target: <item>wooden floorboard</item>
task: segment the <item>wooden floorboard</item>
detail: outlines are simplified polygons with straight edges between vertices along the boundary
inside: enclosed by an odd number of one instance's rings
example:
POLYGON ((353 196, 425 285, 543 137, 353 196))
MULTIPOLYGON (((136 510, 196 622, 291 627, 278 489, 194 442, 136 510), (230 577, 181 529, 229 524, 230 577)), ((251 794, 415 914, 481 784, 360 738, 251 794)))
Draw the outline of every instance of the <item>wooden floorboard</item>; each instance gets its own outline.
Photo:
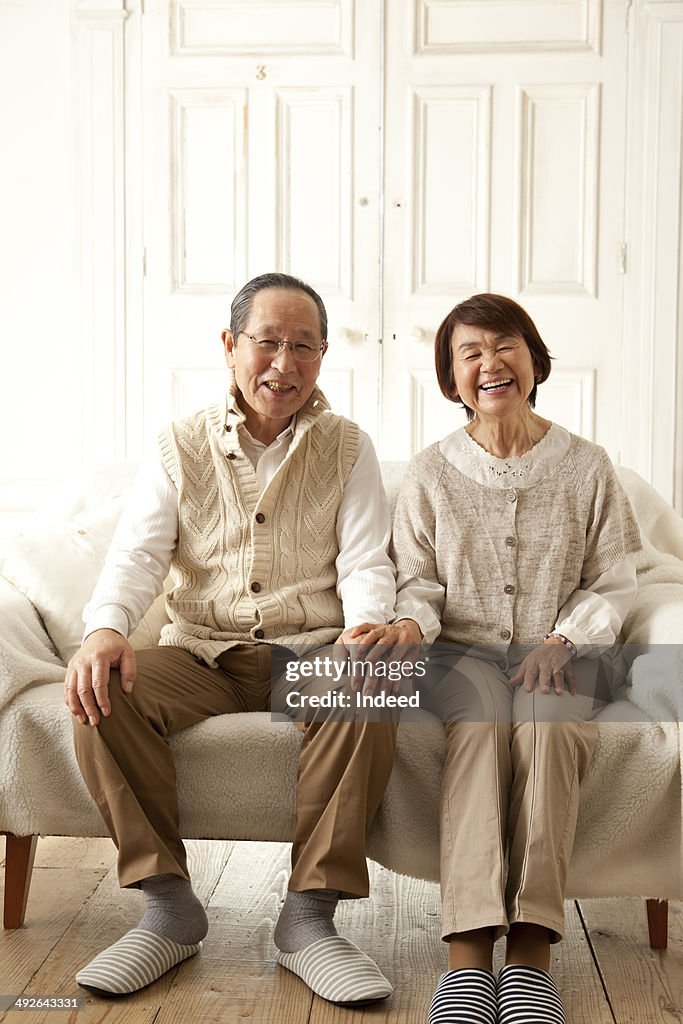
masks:
MULTIPOLYGON (((42 957, 38 968, 25 974, 21 985, 2 989, 7 994, 27 994, 39 996, 84 995, 74 980, 75 973, 99 952, 137 924, 142 912, 142 895, 138 891, 119 889, 115 864, 115 850, 111 847, 108 859, 110 866, 98 872, 98 883, 84 896, 78 892, 78 879, 89 871, 61 867, 42 871, 61 887, 62 914, 67 918, 67 925, 48 957, 42 957)), ((79 1024, 148 1024, 156 1018, 176 979, 185 979, 195 966, 198 958, 193 958, 167 974, 152 986, 123 1000, 105 1000, 89 994, 85 1005, 76 1015, 79 1024)), ((190 868, 200 894, 212 892, 232 852, 233 843, 187 843, 190 868)), ((35 882, 40 881, 41 872, 36 872, 26 920, 26 927, 15 932, 4 932, 2 937, 13 936, 18 957, 33 948, 35 917, 50 923, 49 911, 34 888, 35 882)), ((60 1012, 22 1012, 21 1024, 59 1024, 59 1020, 76 1019, 60 1012)), ((19 1020, 15 1013, 9 1012, 1 1020, 19 1020)), ((69 840, 62 840, 65 846, 61 853, 67 858, 69 840)))
POLYGON ((438 976, 447 968, 447 949, 440 937, 439 885, 425 883, 390 872, 374 864, 370 864, 371 894, 368 900, 341 902, 335 919, 338 929, 373 957, 394 987, 394 993, 389 1000, 360 1009, 353 1010, 332 1006, 314 997, 311 1024, 348 1024, 382 1020, 388 1024, 424 1024, 426 1013, 438 976))
POLYGON ((85 838, 44 837, 38 840, 35 859, 34 869, 51 869, 63 867, 108 870, 116 860, 116 848, 112 840, 108 838, 91 839, 85 838))
MULTIPOLYGON (((396 989, 389 1000, 357 1011, 332 1006, 313 996, 299 979, 276 964, 272 932, 286 892, 290 848, 285 844, 198 842, 187 843, 193 884, 207 908, 211 928, 200 953, 144 991, 124 999, 102 999, 79 990, 73 978, 78 969, 140 920, 142 894, 119 889, 115 868, 116 852, 110 840, 44 839, 39 842, 25 928, 0 933, 0 993, 34 995, 85 995, 84 1007, 78 1013, 32 1012, 0 1014, 1 1024, 195 1024, 372 1024, 423 1024, 437 978, 446 968, 446 946, 440 939, 439 886, 403 877, 371 863, 371 897, 366 900, 341 902, 335 921, 341 931, 374 957, 396 989)), ((639 900, 567 902, 565 940, 553 948, 552 968, 566 1004, 568 1024, 683 1024, 683 912, 680 904, 670 904, 670 948, 661 954, 649 950, 644 902, 639 900)), ((504 943, 496 943, 496 965, 503 963, 504 943)))
POLYGON ((683 920, 681 903, 669 903, 669 943, 667 951, 650 950, 644 899, 619 900, 589 900, 580 902, 582 916, 613 1008, 616 1024, 681 1024, 683 1020, 683 920))
MULTIPOLYGON (((58 868, 34 867, 25 928, 0 931, 0 993, 5 994, 20 994, 30 985, 45 963, 56 957, 64 936, 81 909, 97 890, 108 870, 106 866, 90 867, 71 867, 62 862, 58 868)), ((0 869, 0 880, 4 886, 4 870, 0 869)), ((43 842, 57 845, 59 841, 46 840, 43 842)), ((72 990, 76 987, 71 978, 70 986, 72 990)), ((34 987, 31 992, 38 993, 34 987)))
POLYGON ((551 947, 551 969, 560 990, 567 1013, 567 1020, 573 1024, 614 1024, 613 1017, 581 918, 574 901, 566 901, 565 906, 565 935, 562 942, 551 947))
POLYGON ((290 865, 290 846, 283 844, 239 843, 208 902, 210 929, 197 968, 187 985, 175 985, 157 1020, 157 1024, 179 1024, 193 1018, 211 1022, 232 1022, 248 1020, 254 1024, 307 1024, 310 1014, 313 995, 296 977, 276 964, 272 934, 285 894, 290 865))

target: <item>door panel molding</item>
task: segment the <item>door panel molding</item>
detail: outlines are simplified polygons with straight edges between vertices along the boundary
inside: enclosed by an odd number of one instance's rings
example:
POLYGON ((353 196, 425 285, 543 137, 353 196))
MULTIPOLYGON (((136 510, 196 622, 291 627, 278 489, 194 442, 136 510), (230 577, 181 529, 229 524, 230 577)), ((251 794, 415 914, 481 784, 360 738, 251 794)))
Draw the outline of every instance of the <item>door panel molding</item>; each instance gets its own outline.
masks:
POLYGON ((442 294, 450 290, 461 292, 487 290, 489 277, 490 135, 492 89, 487 86, 417 87, 412 94, 414 107, 411 150, 415 153, 411 202, 412 217, 412 294, 417 295, 442 294), (452 246, 453 238, 459 239, 457 247, 452 246))
POLYGON ((129 16, 123 0, 83 0, 71 11, 71 51, 74 105, 73 163, 75 202, 75 250, 82 374, 80 452, 83 462, 124 458, 127 444, 126 332, 125 187, 124 27, 129 16))
POLYGON ((642 474, 670 502, 683 512, 683 429, 680 410, 683 399, 683 261, 683 198, 680 191, 683 178, 683 1, 651 2, 638 1, 633 12, 632 77, 629 128, 629 170, 627 235, 630 255, 626 308, 624 389, 625 395, 624 462, 642 474))
POLYGON ((581 53, 587 51, 600 52, 600 37, 602 17, 602 0, 557 0, 552 3, 536 0, 419 0, 416 10, 416 54, 440 54, 534 52, 560 51, 581 53))
POLYGON ((266 55, 337 55, 353 57, 354 2, 342 0, 307 0, 297 3, 259 2, 256 15, 253 0, 225 0, 221 2, 201 0, 170 0, 171 52, 180 57, 266 55))
MULTIPOLYGON (((476 0, 482 20, 473 22, 474 5, 463 0, 377 0, 372 11, 387 10, 386 133, 385 168, 384 209, 378 173, 359 159, 360 140, 376 133, 382 120, 376 97, 365 103, 370 73, 378 76, 377 54, 358 29, 370 16, 353 1, 324 4, 329 31, 324 42, 340 52, 319 62, 319 39, 272 39, 225 54, 223 62, 186 35, 183 53, 168 48, 170 22, 161 17, 176 93, 190 89, 196 71, 202 88, 246 91, 250 194, 245 278, 273 261, 289 229, 272 230, 272 254, 265 225, 281 216, 283 175, 265 167, 269 147, 286 159, 282 97, 317 89, 354 97, 325 129, 329 137, 352 136, 352 158, 325 192, 329 222, 339 223, 339 233, 326 231, 335 254, 343 250, 342 230, 348 230, 346 265, 326 270, 331 325, 336 331, 325 365, 344 402, 349 382, 372 379, 364 361, 376 338, 383 337, 387 423, 402 422, 399 429, 386 428, 387 452, 400 456, 427 434, 431 400, 419 372, 432 366, 429 339, 448 304, 473 291, 492 289, 521 297, 559 357, 551 379, 587 436, 595 436, 615 457, 637 469, 667 496, 683 500, 680 403, 683 370, 677 350, 681 319, 680 200, 683 84, 680 80, 682 0, 632 0, 630 21, 631 70, 627 196, 628 273, 616 277, 621 240, 618 236, 623 125, 619 126, 619 77, 625 10, 614 0, 543 5, 548 19, 522 25, 536 3, 508 0, 497 8, 517 11, 517 33, 496 39, 495 2, 476 0), (438 119, 470 134, 458 186, 466 185, 468 218, 460 224, 457 260, 442 273, 445 233, 436 216, 435 168, 450 153, 438 119), (372 237, 368 224, 385 219, 384 323, 379 329, 363 292, 377 299, 372 237), (568 166, 562 181, 572 185, 572 231, 553 240, 542 205, 557 207, 562 186, 551 171, 558 161, 568 166), (608 290, 610 308, 626 299, 613 317, 593 315, 608 290), (545 133, 559 111, 564 127, 554 129, 553 151, 544 150, 545 133), (500 74, 497 80, 480 60, 489 54, 500 74), (612 176, 614 184, 598 202, 595 195, 612 176), (269 57, 260 80, 256 56, 269 57), (677 427, 677 456, 672 451, 672 423, 677 427), (555 265, 543 268, 553 242, 555 265), (256 219, 253 196, 266 203, 256 219), (417 423, 406 424, 408 408, 416 410, 417 423), (567 126, 578 143, 569 148, 567 126), (351 70, 349 52, 360 63, 351 70), (458 25, 472 31, 455 36, 458 25)), ((127 20, 120 1, 104 0, 130 45, 143 22, 132 0, 127 20)), ((192 18, 202 5, 186 0, 146 0, 151 9, 193 10, 192 18)), ((376 387, 351 400, 351 416, 370 407, 376 387)), ((182 284, 210 288, 209 275, 186 275, 182 284)), ((228 274, 216 282, 216 301, 229 289, 228 274)), ((92 0, 93 21, 110 17, 92 0)), ((181 347, 170 365, 185 366, 181 347)), ((139 268, 131 258, 129 274, 139 280, 139 268)), ((194 348, 203 367, 207 346, 194 348)), ((299 199, 286 216, 298 218, 299 199)), ((306 195, 302 176, 297 195, 306 195)))
POLYGON ((246 89, 192 89, 170 91, 169 98, 171 125, 171 173, 172 177, 171 254, 174 291, 183 291, 197 295, 236 290, 246 278, 248 242, 246 218, 247 200, 247 133, 248 99, 246 89))
POLYGON ((353 179, 354 89, 350 87, 321 87, 316 90, 292 88, 283 88, 276 91, 277 153, 276 180, 279 227, 277 234, 277 263, 281 270, 315 280, 317 287, 325 293, 353 300, 353 179))
POLYGON ((541 293, 553 295, 576 294, 597 298, 598 203, 598 179, 600 159, 600 83, 573 83, 542 86, 524 86, 519 92, 520 164, 518 168, 521 223, 517 287, 520 294, 541 293))

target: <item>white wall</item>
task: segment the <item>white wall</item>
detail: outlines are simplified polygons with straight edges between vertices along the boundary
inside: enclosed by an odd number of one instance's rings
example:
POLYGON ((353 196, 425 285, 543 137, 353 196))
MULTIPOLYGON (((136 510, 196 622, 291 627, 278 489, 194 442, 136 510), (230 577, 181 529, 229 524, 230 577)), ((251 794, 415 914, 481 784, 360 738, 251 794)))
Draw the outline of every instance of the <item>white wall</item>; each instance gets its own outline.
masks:
POLYGON ((0 460, 1 510, 33 505, 47 480, 58 476, 61 457, 75 447, 80 414, 77 396, 80 388, 79 342, 73 328, 70 149, 69 21, 67 0, 0 0, 0 124, 2 128, 0 167, 0 460))
MULTIPOLYGON (((19 523, 26 510, 38 503, 49 482, 67 474, 72 463, 123 454, 140 432, 136 421, 121 425, 121 408, 137 409, 141 361, 122 339, 137 301, 130 293, 124 315, 121 224, 122 140, 120 136, 123 0, 0 0, 0 240, 0 522, 0 535, 19 523), (81 330, 83 308, 97 311, 81 330), (89 81, 98 88, 74 90, 76 81, 89 81), (106 171, 112 155, 119 161, 114 171, 106 171), (104 192, 107 209, 93 200, 104 192), (75 226, 88 230, 74 239, 75 226)), ((670 500, 675 476, 673 383, 681 373, 680 328, 672 311, 682 308, 683 266, 680 261, 681 210, 672 197, 681 180, 681 131, 683 15, 682 0, 635 0, 630 18, 638 27, 632 70, 633 104, 641 104, 629 150, 637 169, 629 171, 630 233, 627 316, 642 359, 634 361, 624 386, 634 412, 631 436, 624 437, 624 462, 650 478, 670 500), (660 108, 644 111, 643 92, 650 90, 660 108), (663 171, 653 186, 651 164, 663 171), (658 225, 671 227, 660 252, 663 232, 658 225), (660 314, 646 316, 649 301, 660 314)), ((130 31, 139 11, 137 0, 128 1, 130 31)), ((129 248, 130 266, 138 255, 129 248)))

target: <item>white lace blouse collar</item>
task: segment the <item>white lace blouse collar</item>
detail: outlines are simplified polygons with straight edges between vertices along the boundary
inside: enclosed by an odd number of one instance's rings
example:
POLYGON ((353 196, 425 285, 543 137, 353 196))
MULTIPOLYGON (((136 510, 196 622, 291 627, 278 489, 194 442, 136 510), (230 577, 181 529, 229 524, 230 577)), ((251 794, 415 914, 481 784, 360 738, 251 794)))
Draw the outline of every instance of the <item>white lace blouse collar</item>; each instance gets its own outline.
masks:
POLYGON ((458 470, 476 482, 488 487, 504 489, 515 488, 523 489, 533 486, 546 477, 565 456, 570 446, 571 436, 565 428, 553 423, 541 440, 523 455, 502 459, 494 457, 471 438, 464 428, 460 428, 439 442, 439 448, 443 456, 458 470))

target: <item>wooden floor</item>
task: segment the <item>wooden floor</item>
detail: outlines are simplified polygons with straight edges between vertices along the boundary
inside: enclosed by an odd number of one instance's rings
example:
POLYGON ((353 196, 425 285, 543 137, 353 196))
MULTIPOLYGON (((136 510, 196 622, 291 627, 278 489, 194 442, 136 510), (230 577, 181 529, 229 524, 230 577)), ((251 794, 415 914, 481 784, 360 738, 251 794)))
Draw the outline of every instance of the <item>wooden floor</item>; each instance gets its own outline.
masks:
MULTIPOLYGON (((0 1011, 0 1022, 99 1024, 187 1024, 221 1022, 262 1024, 425 1024, 426 1009, 439 973, 445 969, 446 949, 439 937, 438 887, 399 876, 372 864, 372 899, 341 904, 336 919, 341 931, 372 955, 395 986, 395 995, 386 1002, 364 1010, 343 1010, 315 998, 295 976, 275 965, 271 933, 287 886, 289 847, 280 844, 195 842, 188 844, 195 888, 207 905, 211 928, 200 954, 167 975, 150 988, 127 999, 105 1000, 90 996, 79 1011, 0 1011)), ((108 840, 50 839, 39 841, 25 928, 0 933, 0 995, 49 996, 84 994, 73 981, 75 971, 140 920, 141 894, 118 889, 113 844, 108 840)), ((567 902, 567 931, 565 941, 554 949, 553 970, 564 998, 570 1024, 683 1024, 683 910, 680 904, 670 904, 669 950, 655 953, 648 946, 644 901, 637 900, 567 902)), ((503 951, 499 942, 496 951, 499 962, 503 951)))

